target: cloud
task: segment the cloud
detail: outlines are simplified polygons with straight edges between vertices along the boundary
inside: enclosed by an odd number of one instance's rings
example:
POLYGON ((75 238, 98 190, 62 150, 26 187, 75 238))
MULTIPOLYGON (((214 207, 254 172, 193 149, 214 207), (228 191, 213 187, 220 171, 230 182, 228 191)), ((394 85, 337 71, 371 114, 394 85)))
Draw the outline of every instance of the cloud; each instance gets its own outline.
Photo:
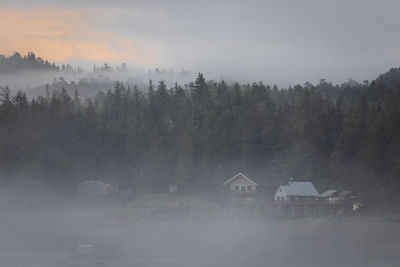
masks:
POLYGON ((156 44, 133 39, 122 34, 111 31, 105 31, 97 27, 98 19, 112 19, 113 15, 112 10, 97 8, 99 9, 61 9, 53 7, 49 8, 42 7, 30 9, 18 8, 2 8, 0 11, 0 35, 3 36, 0 46, 0 52, 5 54, 17 51, 24 53, 32 51, 43 57, 52 61, 61 62, 73 60, 84 60, 94 62, 126 62, 135 63, 143 65, 155 65, 160 55, 160 50, 156 44))

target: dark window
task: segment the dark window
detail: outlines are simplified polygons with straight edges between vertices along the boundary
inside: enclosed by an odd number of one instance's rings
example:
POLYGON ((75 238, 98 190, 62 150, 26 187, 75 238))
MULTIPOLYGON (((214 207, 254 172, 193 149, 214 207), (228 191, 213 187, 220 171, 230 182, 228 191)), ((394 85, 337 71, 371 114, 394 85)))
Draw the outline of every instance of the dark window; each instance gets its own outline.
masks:
POLYGON ((251 186, 247 186, 247 190, 250 191, 252 190, 251 186))
POLYGON ((235 188, 234 186, 235 191, 239 191, 240 189, 239 185, 235 185, 235 188))
POLYGON ((245 191, 246 190, 246 186, 241 186, 241 191, 245 191))

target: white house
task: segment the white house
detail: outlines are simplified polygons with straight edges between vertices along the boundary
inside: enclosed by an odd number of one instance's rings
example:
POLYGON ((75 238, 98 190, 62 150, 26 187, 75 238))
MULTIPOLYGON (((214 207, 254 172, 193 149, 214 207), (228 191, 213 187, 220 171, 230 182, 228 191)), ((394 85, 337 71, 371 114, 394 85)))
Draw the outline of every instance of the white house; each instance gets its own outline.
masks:
POLYGON ((227 180, 222 186, 232 192, 243 193, 255 192, 257 185, 254 181, 245 175, 241 173, 239 173, 227 180))
POLYGON ((314 200, 317 196, 318 198, 319 194, 314 185, 310 182, 290 182, 286 185, 283 185, 279 186, 275 192, 274 197, 275 201, 289 201, 310 200, 314 200))

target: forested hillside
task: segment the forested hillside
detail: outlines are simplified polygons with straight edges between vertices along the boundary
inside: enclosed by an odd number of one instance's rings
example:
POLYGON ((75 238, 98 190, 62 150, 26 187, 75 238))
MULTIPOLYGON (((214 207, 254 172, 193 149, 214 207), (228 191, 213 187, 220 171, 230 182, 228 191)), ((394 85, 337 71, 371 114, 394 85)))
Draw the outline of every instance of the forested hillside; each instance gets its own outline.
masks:
POLYGON ((400 98, 399 69, 394 69, 374 81, 361 84, 344 83, 340 86, 335 86, 323 80, 316 86, 309 83, 282 90, 259 83, 243 85, 220 82, 206 81, 201 73, 193 83, 168 89, 163 81, 155 85, 150 81, 147 90, 140 90, 136 87, 130 88, 118 82, 111 91, 99 93, 93 98, 80 98, 78 94, 69 95, 65 89, 29 100, 23 92, 12 95, 6 87, 2 90, 0 112, 0 166, 2 183, 9 183, 29 179, 59 187, 71 185, 88 178, 100 178, 110 180, 135 190, 164 190, 169 183, 179 183, 184 190, 216 189, 225 179, 241 170, 265 184, 286 182, 288 177, 314 181, 320 190, 331 188, 354 190, 373 201, 382 202, 399 201, 400 179, 400 98))
MULTIPOLYGON (((36 56, 35 53, 31 52, 25 55, 22 55, 15 51, 12 55, 8 56, 0 55, 0 73, 6 73, 20 71, 57 71, 61 69, 53 63, 48 62, 48 61, 36 56)), ((67 68, 64 64, 63 69, 67 68)), ((68 65, 68 67, 72 69, 72 67, 68 65)))

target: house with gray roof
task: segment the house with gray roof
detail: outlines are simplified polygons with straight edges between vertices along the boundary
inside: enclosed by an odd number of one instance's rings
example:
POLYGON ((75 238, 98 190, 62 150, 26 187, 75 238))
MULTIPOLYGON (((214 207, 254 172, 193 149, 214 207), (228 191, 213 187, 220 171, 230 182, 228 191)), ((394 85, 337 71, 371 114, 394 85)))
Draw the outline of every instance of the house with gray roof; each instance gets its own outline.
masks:
POLYGON ((314 185, 310 182, 299 182, 291 181, 286 185, 282 185, 278 187, 274 194, 274 197, 275 201, 295 201, 314 200, 317 196, 318 198, 319 194, 314 185))

